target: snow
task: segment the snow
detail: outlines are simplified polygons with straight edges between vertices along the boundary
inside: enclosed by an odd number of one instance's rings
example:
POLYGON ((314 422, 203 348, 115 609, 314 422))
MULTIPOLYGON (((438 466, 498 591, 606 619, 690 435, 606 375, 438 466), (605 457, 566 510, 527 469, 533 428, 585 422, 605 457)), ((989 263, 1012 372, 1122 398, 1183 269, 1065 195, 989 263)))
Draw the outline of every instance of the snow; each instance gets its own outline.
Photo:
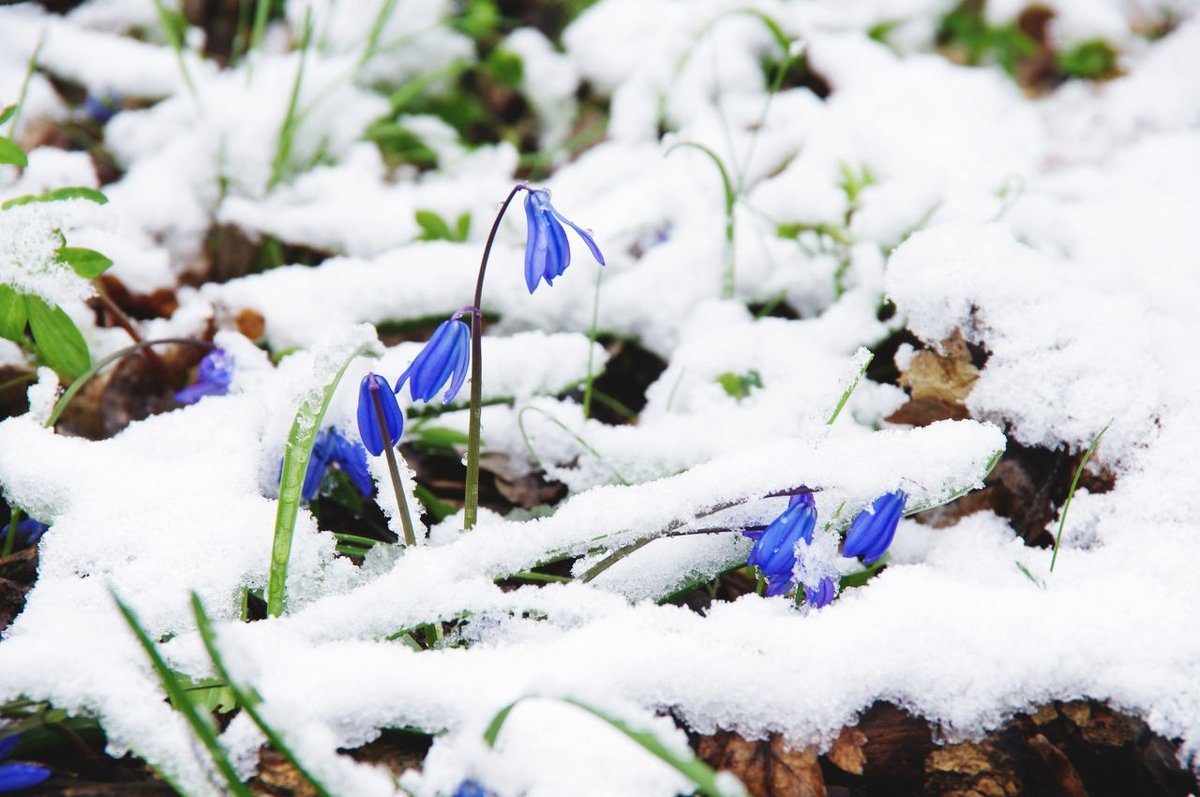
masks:
MULTIPOLYGON (((1186 360, 1197 329, 1200 185, 1200 18, 1183 2, 1177 29, 1153 42, 1132 31, 1156 10, 1120 1, 1051 3, 1055 42, 1103 37, 1119 49, 1124 75, 1105 82, 1070 81, 1035 101, 996 68, 954 66, 931 48, 942 0, 755 5, 801 43, 809 66, 833 87, 828 99, 798 86, 769 99, 759 61, 779 46, 742 1, 599 0, 554 41, 524 26, 502 40, 525 64, 522 86, 547 149, 569 137, 583 84, 612 103, 607 138, 539 180, 561 213, 593 231, 608 263, 601 269, 572 233, 571 269, 530 296, 522 278, 526 220, 516 203, 498 226, 483 299, 483 446, 519 474, 540 473, 567 486, 562 503, 504 517, 485 510, 471 532, 452 514, 413 549, 379 546, 356 568, 306 508, 298 514, 283 617, 240 623, 241 592, 266 586, 283 448, 299 406, 313 406, 338 368, 350 361, 322 422, 353 436, 359 379, 371 370, 393 382, 419 352, 426 331, 471 301, 480 254, 501 200, 518 180, 519 151, 507 141, 469 149, 435 116, 400 118, 440 154, 438 169, 390 168, 364 129, 393 112, 386 95, 416 77, 476 58, 473 42, 446 23, 454 4, 399 0, 366 59, 373 24, 390 3, 289 2, 262 51, 226 70, 187 52, 190 91, 169 46, 126 35, 156 19, 149 2, 94 0, 61 18, 27 5, 0 8, 0 94, 15 95, 40 35, 42 70, 98 93, 156 101, 118 112, 103 134, 123 173, 103 189, 111 201, 29 204, 0 211, 0 282, 65 305, 98 357, 130 342, 124 331, 96 328, 90 285, 54 259, 57 231, 114 259, 111 273, 135 293, 175 290, 175 316, 137 323, 143 337, 215 335, 237 363, 230 392, 136 422, 111 439, 89 442, 42 428, 60 383, 46 368, 29 388, 30 413, 0 421, 0 485, 7 499, 53 527, 40 541, 38 582, 0 645, 0 701, 23 696, 99 717, 114 752, 132 749, 198 796, 221 793, 114 606, 109 591, 131 604, 174 668, 197 677, 211 673, 187 601, 196 590, 215 619, 228 665, 263 695, 262 710, 316 774, 349 795, 448 794, 466 776, 503 795, 674 794, 688 787, 680 775, 593 716, 556 698, 581 699, 683 751, 685 732, 782 733, 791 743, 824 745, 875 700, 890 700, 936 724, 943 739, 970 738, 1047 699, 1107 699, 1181 744, 1185 763, 1200 753, 1200 585, 1179 562, 1200 555, 1193 458, 1200 441, 1199 379, 1186 360), (803 579, 859 568, 836 555, 833 526, 897 487, 920 510, 977 486, 1006 442, 1081 452, 1107 426, 1090 467, 1116 476, 1111 492, 1075 494, 1055 569, 990 510, 938 529, 903 519, 883 573, 818 612, 751 595, 698 612, 657 601, 744 562, 750 543, 738 529, 770 522, 787 502, 773 493, 810 485, 821 520, 803 579), (907 394, 864 377, 832 426, 830 415, 881 340, 904 328, 933 350, 957 333, 987 356, 966 403, 973 419, 908 429, 885 422, 907 394), (612 363, 596 333, 639 345, 664 361, 632 423, 613 426, 585 416, 573 392, 612 363), (289 265, 195 288, 214 223, 330 256, 315 266, 289 265), (421 771, 392 774, 338 753, 400 726, 439 733, 421 771), (589 581, 502 589, 495 580, 570 557, 576 577, 631 543, 646 543, 589 581), (735 189, 732 296, 722 296, 726 248, 722 184, 710 158, 679 143, 700 143, 726 163, 735 189), (451 644, 418 653, 388 636, 424 623, 462 620, 451 644), (419 210, 472 219, 465 242, 419 240, 419 210), (288 98, 303 60, 294 148, 275 168, 288 98), (494 714, 521 697, 493 751, 481 739, 494 714), (244 309, 263 316, 263 340, 251 342, 233 329, 244 309), (383 347, 374 325, 403 324, 406 340, 383 347), (294 47, 310 12, 315 39, 304 57, 294 47), (720 380, 755 375, 743 395, 731 395, 720 380), (866 36, 880 22, 897 22, 885 46, 866 36), (871 176, 857 197, 846 190, 845 174, 871 176), (795 318, 755 313, 782 300, 795 318)), ((88 154, 33 148, 28 169, 0 171, 0 199, 100 181, 88 154)), ((39 72, 32 81, 21 124, 67 118, 66 102, 39 72)), ((252 774, 263 737, 242 715, 222 735, 241 772, 252 774)), ((382 459, 370 462, 381 508, 395 531, 395 500, 382 459)), ((465 431, 466 391, 429 424, 465 431)), ((1025 3, 990 2, 993 22, 1013 20, 1025 3)), ((906 367, 919 349, 905 342, 893 360, 906 367)), ((402 462, 410 507, 415 472, 402 462)))

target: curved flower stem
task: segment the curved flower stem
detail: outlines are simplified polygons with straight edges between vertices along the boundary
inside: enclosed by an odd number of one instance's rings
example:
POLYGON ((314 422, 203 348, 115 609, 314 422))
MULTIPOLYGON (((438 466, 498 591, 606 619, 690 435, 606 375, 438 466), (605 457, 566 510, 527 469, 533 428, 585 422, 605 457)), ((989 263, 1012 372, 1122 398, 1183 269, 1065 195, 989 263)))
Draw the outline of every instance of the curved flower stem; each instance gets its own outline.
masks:
MULTIPOLYGON (((385 440, 388 444, 384 446, 384 450, 397 502, 398 510, 403 529, 406 546, 413 546, 417 543, 406 497, 403 490, 394 447, 390 442, 385 440)), ((372 381, 371 386, 371 393, 379 426, 386 436, 388 427, 381 396, 378 388, 372 381)))
POLYGON ((478 506, 480 438, 482 402, 482 294, 486 269, 491 250, 501 221, 510 204, 519 191, 528 189, 523 182, 513 188, 501 205, 489 233, 482 256, 477 279, 473 305, 479 312, 471 313, 471 385, 464 507, 464 529, 471 529, 476 522, 478 506))

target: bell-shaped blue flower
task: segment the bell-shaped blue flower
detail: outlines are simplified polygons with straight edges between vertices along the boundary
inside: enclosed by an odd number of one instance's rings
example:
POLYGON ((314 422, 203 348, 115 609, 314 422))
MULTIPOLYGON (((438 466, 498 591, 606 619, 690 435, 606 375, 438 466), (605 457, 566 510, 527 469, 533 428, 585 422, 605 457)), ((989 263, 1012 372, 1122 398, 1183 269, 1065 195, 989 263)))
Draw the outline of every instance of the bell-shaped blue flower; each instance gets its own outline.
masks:
POLYGON ((399 393, 405 381, 409 381, 410 393, 413 400, 431 401, 437 392, 449 381, 450 385, 443 397, 443 403, 448 404, 460 390, 465 379, 470 361, 471 335, 470 327, 462 319, 453 318, 439 324, 430 339, 408 368, 400 376, 395 385, 395 392, 399 393))
POLYGON ((806 585, 804 588, 806 604, 817 609, 822 608, 830 604, 836 596, 837 592, 837 586, 832 577, 826 577, 821 579, 818 585, 814 588, 806 585))
POLYGON ((903 490, 897 489, 876 499, 871 506, 860 511, 851 524, 844 541, 843 556, 850 558, 861 556, 864 563, 869 565, 882 556, 891 544, 908 496, 903 490))
POLYGON ((800 493, 791 497, 788 508, 759 534, 747 531, 747 535, 757 539, 746 563, 755 566, 768 578, 768 595, 783 594, 790 587, 796 562, 795 547, 800 540, 811 544, 817 516, 815 503, 810 493, 800 493))
POLYGON ((570 248, 563 224, 569 225, 582 239, 600 266, 605 265, 605 260, 590 233, 563 216, 551 205, 549 191, 542 189, 529 189, 524 202, 528 225, 527 241, 525 253, 525 278, 529 292, 533 293, 540 281, 545 280, 546 284, 552 285, 554 279, 562 274, 570 264, 570 248))
POLYGON ((480 784, 473 780, 468 779, 461 782, 451 797, 489 797, 490 793, 483 788, 480 784))
POLYGON ((205 396, 222 395, 227 393, 233 376, 234 360, 233 356, 218 348, 211 351, 201 360, 197 375, 197 382, 186 387, 175 394, 176 401, 185 404, 195 403, 205 396))
POLYGON ((374 373, 370 373, 362 379, 357 410, 357 421, 361 439, 368 452, 375 456, 381 455, 385 447, 390 448, 398 442, 403 430, 403 416, 394 393, 385 379, 374 373), (377 407, 377 402, 382 405, 384 422, 386 431, 380 427, 379 413, 377 407))
MULTIPOLYGON (((0 763, 0 792, 7 792, 21 790, 41 783, 48 779, 52 773, 50 769, 38 764, 18 762, 0 763)), ((0 759, 6 758, 17 745, 19 736, 13 735, 0 741, 0 759)))
POLYGON ((49 529, 48 525, 32 518, 27 518, 20 521, 17 525, 16 530, 24 539, 25 544, 32 545, 36 543, 45 532, 49 529))
POLYGON ((365 495, 370 495, 373 489, 373 485, 366 459, 366 451, 361 445, 346 438, 335 429, 330 428, 317 434, 302 487, 302 498, 310 502, 318 493, 324 474, 331 465, 337 465, 350 479, 353 484, 365 495))

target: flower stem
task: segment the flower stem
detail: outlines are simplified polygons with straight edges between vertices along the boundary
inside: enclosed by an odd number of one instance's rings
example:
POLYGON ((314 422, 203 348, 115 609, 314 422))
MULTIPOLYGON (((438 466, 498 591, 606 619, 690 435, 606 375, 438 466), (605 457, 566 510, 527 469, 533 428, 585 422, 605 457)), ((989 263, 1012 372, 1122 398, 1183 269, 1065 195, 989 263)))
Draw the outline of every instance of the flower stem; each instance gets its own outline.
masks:
POLYGON ((522 182, 513 188, 501 205, 491 228, 484 248, 478 273, 473 305, 477 312, 471 314, 471 384, 464 508, 464 529, 471 529, 476 522, 478 507, 480 439, 482 402, 482 296, 485 274, 491 250, 501 221, 507 209, 519 191, 528 189, 522 182))
POLYGON ((10 506, 10 517, 4 542, 2 558, 6 558, 13 553, 16 536, 17 528, 21 518, 21 509, 15 506, 10 506))
MULTIPOLYGON (((387 462, 396 498, 398 510, 403 528, 406 546, 414 546, 417 542, 405 494, 403 490, 396 457, 394 447, 389 440, 385 440, 384 452, 387 462)), ((388 427, 381 397, 377 386, 372 379, 370 386, 371 393, 380 430, 385 438, 389 435, 388 427)))

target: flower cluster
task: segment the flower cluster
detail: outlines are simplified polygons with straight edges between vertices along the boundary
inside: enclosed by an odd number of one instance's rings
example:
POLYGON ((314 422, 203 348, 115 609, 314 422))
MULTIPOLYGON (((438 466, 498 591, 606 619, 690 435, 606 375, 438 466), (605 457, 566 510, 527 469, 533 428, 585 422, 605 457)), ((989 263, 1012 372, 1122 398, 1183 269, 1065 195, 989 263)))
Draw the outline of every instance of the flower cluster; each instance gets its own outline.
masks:
MULTIPOLYGON (((787 509, 764 529, 750 529, 742 532, 756 541, 746 563, 756 567, 766 580, 766 596, 785 595, 794 588, 798 580, 803 581, 805 603, 816 608, 827 606, 836 596, 839 587, 833 576, 827 575, 828 569, 821 570, 822 558, 837 557, 832 541, 825 557, 813 537, 817 516, 815 502, 806 487, 791 497, 787 509)), ((877 498, 872 505, 861 510, 851 523, 844 542, 842 556, 848 558, 862 557, 864 564, 870 565, 884 555, 892 541, 908 497, 904 491, 898 489, 877 498)))
POLYGON ((315 440, 302 488, 302 498, 310 502, 318 493, 322 479, 329 467, 335 465, 346 474, 359 491, 368 496, 372 493, 373 483, 368 469, 365 452, 361 445, 348 439, 335 429, 330 428, 320 432, 315 440))

